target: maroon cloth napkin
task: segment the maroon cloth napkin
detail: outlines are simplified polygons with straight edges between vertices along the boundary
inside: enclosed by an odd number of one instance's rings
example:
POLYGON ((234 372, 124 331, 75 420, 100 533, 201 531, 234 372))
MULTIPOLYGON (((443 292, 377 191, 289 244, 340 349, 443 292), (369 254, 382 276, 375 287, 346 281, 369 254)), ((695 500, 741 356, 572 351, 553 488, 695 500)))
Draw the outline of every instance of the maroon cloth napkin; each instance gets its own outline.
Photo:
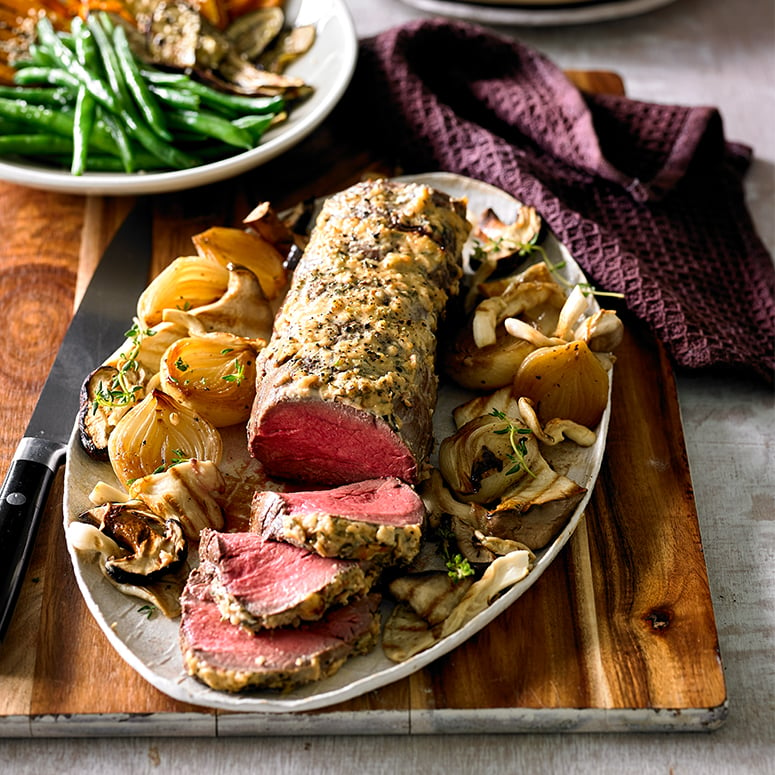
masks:
POLYGON ((473 25, 439 20, 412 22, 362 42, 355 77, 338 113, 349 126, 408 172, 446 170, 486 181, 535 206, 555 234, 567 246, 597 289, 624 293, 626 307, 653 329, 679 367, 739 369, 772 383, 775 366, 775 274, 772 259, 756 233, 745 205, 742 180, 751 158, 751 148, 725 141, 721 117, 715 108, 650 104, 616 96, 590 96, 580 93, 554 64, 534 50, 473 25))

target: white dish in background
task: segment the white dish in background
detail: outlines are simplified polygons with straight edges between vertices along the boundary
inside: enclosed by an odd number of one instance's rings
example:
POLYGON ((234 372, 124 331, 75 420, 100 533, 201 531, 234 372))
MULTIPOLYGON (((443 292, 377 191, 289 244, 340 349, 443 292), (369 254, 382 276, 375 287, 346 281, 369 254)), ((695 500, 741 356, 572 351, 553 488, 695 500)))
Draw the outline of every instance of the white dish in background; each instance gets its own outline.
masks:
POLYGON ((577 3, 572 1, 564 6, 547 2, 531 6, 530 1, 516 2, 508 0, 471 0, 467 2, 455 0, 402 0, 405 4, 421 10, 475 22, 502 25, 529 26, 553 26, 600 22, 622 19, 652 11, 675 2, 675 0, 599 0, 595 2, 577 3))
POLYGON ((66 193, 90 195, 136 195, 162 193, 197 187, 235 176, 272 160, 301 141, 319 126, 339 101, 351 80, 357 58, 357 37, 352 20, 344 0, 288 0, 285 10, 289 26, 314 24, 318 33, 314 46, 288 68, 288 74, 301 77, 314 88, 314 94, 290 110, 288 120, 268 131, 257 147, 223 160, 184 170, 163 172, 113 173, 87 173, 75 177, 65 170, 54 170, 45 166, 0 160, 0 180, 41 189, 66 193))
MULTIPOLYGON (((466 641, 514 603, 546 570, 576 529, 591 495, 603 459, 610 413, 610 391, 609 402, 598 428, 594 446, 573 448, 566 457, 567 475, 588 490, 556 539, 537 554, 535 566, 526 577, 509 588, 486 609, 469 621, 459 630, 403 663, 396 664, 385 657, 380 644, 369 654, 351 658, 330 678, 287 692, 258 691, 235 694, 214 690, 185 674, 178 642, 178 621, 158 616, 148 619, 138 612, 144 602, 121 593, 104 578, 93 555, 80 554, 67 544, 79 588, 89 609, 108 640, 122 658, 158 690, 179 701, 223 710, 276 713, 313 710, 332 705, 380 688, 414 673, 466 641)), ((81 448, 76 428, 69 444, 65 474, 64 528, 92 505, 87 498, 98 480, 117 485, 110 464, 93 462, 81 448)), ((399 179, 426 183, 453 196, 468 198, 469 217, 477 217, 490 206, 503 221, 513 222, 519 205, 514 198, 489 184, 448 173, 429 173, 399 179)), ((440 392, 438 405, 434 417, 434 434, 437 442, 454 432, 451 410, 472 395, 458 388, 444 387, 440 392)), ((549 261, 554 265, 565 263, 563 274, 573 284, 585 281, 583 274, 564 246, 549 233, 543 244, 549 261)), ((390 603, 383 603, 383 625, 390 609, 390 603)), ((245 446, 243 429, 238 442, 245 446)), ((590 311, 598 308, 593 300, 590 311)))

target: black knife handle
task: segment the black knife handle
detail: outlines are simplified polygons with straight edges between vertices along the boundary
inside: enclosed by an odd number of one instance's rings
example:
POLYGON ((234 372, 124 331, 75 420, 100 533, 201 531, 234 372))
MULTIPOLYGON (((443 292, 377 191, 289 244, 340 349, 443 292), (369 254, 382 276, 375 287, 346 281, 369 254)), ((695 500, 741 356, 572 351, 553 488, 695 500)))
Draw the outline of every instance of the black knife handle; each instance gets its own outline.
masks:
POLYGON ((0 642, 4 638, 11 620, 24 576, 31 554, 40 519, 57 470, 63 459, 62 445, 51 445, 31 439, 24 439, 17 450, 0 491, 0 642))

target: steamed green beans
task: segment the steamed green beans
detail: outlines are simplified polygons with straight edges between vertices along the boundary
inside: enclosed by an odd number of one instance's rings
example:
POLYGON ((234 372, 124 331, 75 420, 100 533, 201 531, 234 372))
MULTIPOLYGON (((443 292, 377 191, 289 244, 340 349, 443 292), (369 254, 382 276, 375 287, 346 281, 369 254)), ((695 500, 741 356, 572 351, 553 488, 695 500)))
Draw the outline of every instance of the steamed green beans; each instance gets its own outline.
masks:
POLYGON ((47 17, 38 21, 36 39, 28 58, 16 64, 15 87, 0 87, 0 156, 17 156, 67 168, 76 176, 88 171, 116 170, 130 172, 183 169, 236 154, 256 146, 270 126, 285 118, 285 101, 280 97, 250 97, 223 93, 180 72, 169 72, 140 63, 132 50, 125 28, 104 12, 94 12, 84 21, 74 18, 69 32, 56 31, 47 17))

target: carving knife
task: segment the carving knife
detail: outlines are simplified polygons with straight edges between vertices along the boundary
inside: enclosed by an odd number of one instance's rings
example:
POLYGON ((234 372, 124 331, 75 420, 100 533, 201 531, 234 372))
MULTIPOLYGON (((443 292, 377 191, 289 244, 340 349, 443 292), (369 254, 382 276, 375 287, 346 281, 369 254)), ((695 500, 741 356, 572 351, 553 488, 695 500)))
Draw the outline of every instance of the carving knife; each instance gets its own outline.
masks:
POLYGON ((69 326, 24 435, 15 452, 0 491, 0 641, 5 637, 34 544, 39 521, 56 474, 65 459, 66 449, 77 416, 81 384, 87 375, 121 345, 136 313, 137 300, 148 280, 152 249, 152 224, 151 211, 146 200, 140 198, 109 244, 97 267, 80 304, 69 326))

